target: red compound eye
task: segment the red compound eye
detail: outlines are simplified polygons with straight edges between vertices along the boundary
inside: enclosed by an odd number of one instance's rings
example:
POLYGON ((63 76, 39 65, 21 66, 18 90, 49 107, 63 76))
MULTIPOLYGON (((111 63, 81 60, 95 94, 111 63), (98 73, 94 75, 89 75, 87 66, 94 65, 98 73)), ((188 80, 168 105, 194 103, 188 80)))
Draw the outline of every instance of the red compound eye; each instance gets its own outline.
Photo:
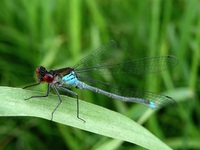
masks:
POLYGON ((54 76, 50 74, 46 74, 43 78, 43 80, 48 83, 49 83, 53 82, 54 78, 54 76))

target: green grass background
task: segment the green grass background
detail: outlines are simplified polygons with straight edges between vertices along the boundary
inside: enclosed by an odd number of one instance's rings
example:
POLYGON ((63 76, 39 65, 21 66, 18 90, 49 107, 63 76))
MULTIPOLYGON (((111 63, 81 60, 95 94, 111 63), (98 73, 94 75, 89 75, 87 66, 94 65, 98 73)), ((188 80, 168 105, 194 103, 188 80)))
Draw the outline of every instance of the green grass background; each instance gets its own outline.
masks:
MULTIPOLYGON (((176 56, 179 60, 179 64, 173 71, 161 73, 156 79, 152 77, 148 78, 142 88, 152 91, 163 93, 172 97, 178 102, 178 107, 174 109, 168 108, 161 109, 152 115, 145 115, 141 109, 137 109, 136 104, 128 105, 111 101, 106 97, 97 95, 90 92, 81 92, 82 98, 87 101, 114 110, 123 114, 134 120, 143 126, 168 145, 174 149, 200 149, 200 113, 199 94, 200 88, 199 83, 200 35, 200 0, 166 0, 168 1, 160 0, 113 0, 109 1, 105 0, 100 0, 96 1, 92 0, 29 0, 19 0, 15 1, 7 0, 0 0, 0 82, 2 86, 21 87, 35 82, 35 67, 42 65, 49 69, 54 69, 68 66, 72 66, 80 59, 88 54, 93 50, 113 39, 117 42, 124 60, 138 58, 171 54, 176 56)), ((41 119, 28 117, 2 117, 0 120, 0 149, 110 149, 141 149, 141 147, 125 142, 116 142, 106 137, 56 123, 41 119)), ((129 84, 140 86, 140 81, 132 79, 129 84)), ((41 86, 31 90, 45 91, 46 86, 41 86)), ((126 79, 120 78, 118 82, 122 82, 126 79)))

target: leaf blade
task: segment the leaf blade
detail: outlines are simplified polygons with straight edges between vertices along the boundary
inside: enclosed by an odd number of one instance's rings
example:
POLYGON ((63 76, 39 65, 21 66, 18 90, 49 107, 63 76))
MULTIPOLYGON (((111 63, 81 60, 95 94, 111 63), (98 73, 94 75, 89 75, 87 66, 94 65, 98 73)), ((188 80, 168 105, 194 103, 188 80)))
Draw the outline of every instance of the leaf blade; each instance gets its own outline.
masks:
MULTIPOLYGON (((169 147, 152 134, 146 129, 132 120, 118 113, 96 105, 82 101, 80 101, 80 117, 87 121, 84 123, 80 120, 76 118, 76 100, 72 98, 64 96, 62 96, 63 102, 60 106, 55 113, 53 121, 63 124, 78 128, 84 130, 98 134, 122 140, 139 145, 146 148, 151 149, 170 149, 169 147)), ((0 116, 32 116, 41 118, 49 120, 51 119, 51 113, 59 101, 55 95, 50 95, 46 98, 37 98, 26 101, 24 99, 30 96, 35 95, 41 94, 42 93, 25 90, 18 88, 0 87, 0 103, 1 101, 0 110, 0 116)))

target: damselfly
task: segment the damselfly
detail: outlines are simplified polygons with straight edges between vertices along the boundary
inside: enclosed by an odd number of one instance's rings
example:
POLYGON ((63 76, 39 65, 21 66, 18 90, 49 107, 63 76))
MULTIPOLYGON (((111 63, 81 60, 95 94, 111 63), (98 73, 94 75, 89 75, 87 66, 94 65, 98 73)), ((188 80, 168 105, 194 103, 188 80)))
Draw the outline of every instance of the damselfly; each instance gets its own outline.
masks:
POLYGON ((175 100, 168 96, 163 95, 145 91, 131 89, 129 88, 114 86, 110 84, 97 81, 92 78, 92 74, 112 74, 115 76, 120 76, 126 80, 126 75, 139 75, 158 72, 170 69, 177 64, 177 59, 173 56, 170 55, 166 56, 153 57, 131 60, 125 62, 119 63, 117 58, 114 56, 118 53, 115 41, 111 41, 106 45, 101 47, 89 55, 82 59, 73 67, 68 67, 56 70, 47 71, 45 67, 41 66, 36 68, 36 72, 38 80, 38 83, 24 87, 26 88, 38 85, 45 82, 48 84, 47 93, 43 96, 32 96, 24 100, 27 100, 33 98, 48 97, 51 87, 59 98, 59 102, 53 111, 51 117, 52 121, 54 113, 59 106, 63 102, 57 89, 61 90, 76 96, 77 102, 77 118, 82 120, 79 115, 79 101, 78 94, 72 91, 70 88, 73 87, 80 89, 86 89, 97 93, 102 94, 111 98, 116 99, 127 102, 134 102, 143 104, 153 109, 158 108, 163 106, 176 104, 175 100), (108 88, 110 90, 108 93, 108 88))

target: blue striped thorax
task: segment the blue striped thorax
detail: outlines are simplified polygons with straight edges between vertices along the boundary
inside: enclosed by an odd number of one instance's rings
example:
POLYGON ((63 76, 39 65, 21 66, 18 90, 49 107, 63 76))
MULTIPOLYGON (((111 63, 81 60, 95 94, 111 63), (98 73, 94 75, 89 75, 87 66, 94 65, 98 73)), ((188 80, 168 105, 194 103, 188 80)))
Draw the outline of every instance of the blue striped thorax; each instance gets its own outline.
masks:
POLYGON ((62 77, 62 80, 66 83, 64 84, 75 86, 73 87, 77 87, 79 83, 79 82, 74 71, 71 71, 70 73, 62 77))

